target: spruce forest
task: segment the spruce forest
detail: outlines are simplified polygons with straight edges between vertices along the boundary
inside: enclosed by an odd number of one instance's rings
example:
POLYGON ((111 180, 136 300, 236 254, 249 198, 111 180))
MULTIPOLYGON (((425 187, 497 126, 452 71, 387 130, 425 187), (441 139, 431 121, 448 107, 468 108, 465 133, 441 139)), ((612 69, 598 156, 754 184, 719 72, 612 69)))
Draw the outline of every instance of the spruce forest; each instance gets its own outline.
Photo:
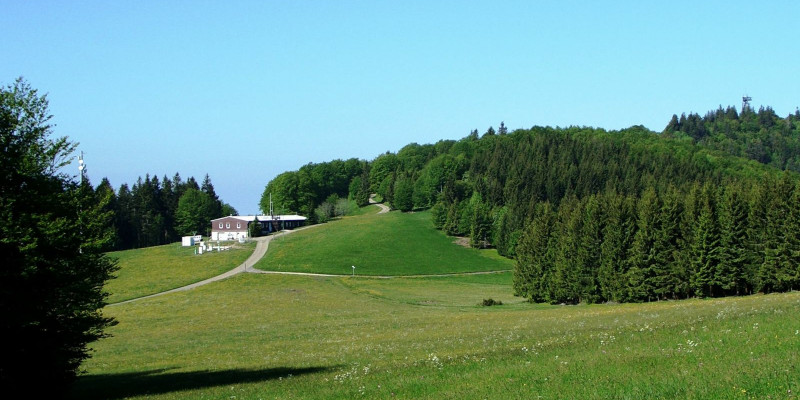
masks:
POLYGON ((109 217, 99 222, 111 235, 104 250, 117 250, 146 247, 177 242, 183 235, 210 235, 210 220, 224 216, 237 214, 236 210, 218 197, 208 174, 200 185, 192 176, 184 181, 177 172, 171 180, 164 176, 161 180, 156 176, 146 175, 144 179, 140 177, 131 187, 127 184, 122 184, 117 192, 105 177, 96 188, 92 189, 87 179, 83 184, 89 194, 95 197, 95 202, 103 207, 109 217))
POLYGON ((267 184, 260 205, 266 211, 270 193, 277 211, 300 213, 314 219, 315 210, 339 198, 349 198, 360 205, 367 205, 370 192, 401 212, 429 210, 435 226, 450 235, 468 237, 473 248, 495 247, 503 256, 515 259, 514 293, 535 302, 561 303, 632 302, 776 292, 800 288, 800 142, 800 110, 781 119, 771 108, 720 108, 701 117, 697 114, 675 116, 659 134, 637 125, 617 132, 585 127, 537 127, 509 132, 503 124, 482 134, 475 130, 462 140, 443 140, 431 145, 408 144, 396 153, 387 152, 368 162, 354 159, 305 165, 298 170, 282 173, 267 184))

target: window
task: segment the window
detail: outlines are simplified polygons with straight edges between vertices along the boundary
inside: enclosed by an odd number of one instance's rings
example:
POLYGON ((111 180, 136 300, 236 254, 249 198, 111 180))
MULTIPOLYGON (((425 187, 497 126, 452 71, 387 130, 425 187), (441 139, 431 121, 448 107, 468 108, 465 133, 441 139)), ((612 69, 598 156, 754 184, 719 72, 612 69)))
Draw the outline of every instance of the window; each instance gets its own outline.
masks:
POLYGON ((219 226, 220 229, 223 228, 223 222, 222 224, 220 221, 219 226))
POLYGON ((241 228, 240 223, 237 222, 236 226, 237 230, 239 228, 241 228))
POLYGON ((226 229, 229 229, 230 227, 230 223, 226 222, 225 226, 226 224, 226 229))

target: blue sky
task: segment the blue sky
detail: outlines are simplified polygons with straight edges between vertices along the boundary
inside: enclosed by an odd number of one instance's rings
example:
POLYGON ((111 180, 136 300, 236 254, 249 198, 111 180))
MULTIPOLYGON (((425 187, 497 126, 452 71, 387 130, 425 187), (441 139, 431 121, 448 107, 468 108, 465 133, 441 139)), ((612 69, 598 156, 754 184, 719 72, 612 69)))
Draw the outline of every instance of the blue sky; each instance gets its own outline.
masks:
POLYGON ((564 126, 575 125, 619 129, 638 124, 660 132, 675 112, 705 112, 721 105, 740 105, 743 93, 752 96, 754 106, 770 106, 784 116, 800 107, 800 47, 797 26, 800 1, 686 1, 654 2, 636 1, 282 1, 225 2, 179 1, 0 1, 1 50, 0 83, 9 84, 19 75, 48 96, 57 134, 78 142, 86 157, 90 177, 96 185, 104 175, 116 187, 146 174, 194 176, 199 180, 208 172, 220 197, 244 214, 255 212, 265 184, 279 173, 310 163, 355 157, 369 160, 386 151, 395 152, 408 143, 432 143, 442 139, 460 139, 476 128, 481 132, 504 121, 510 130, 538 125, 564 126))

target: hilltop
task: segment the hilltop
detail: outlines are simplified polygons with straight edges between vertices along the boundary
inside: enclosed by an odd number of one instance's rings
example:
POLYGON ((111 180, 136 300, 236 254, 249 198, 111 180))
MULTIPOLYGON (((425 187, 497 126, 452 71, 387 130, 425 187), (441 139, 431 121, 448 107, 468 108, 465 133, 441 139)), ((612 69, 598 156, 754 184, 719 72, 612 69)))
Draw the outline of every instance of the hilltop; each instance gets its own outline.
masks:
POLYGON ((706 297, 789 290, 800 287, 800 271, 790 255, 800 253, 800 237, 777 233, 800 231, 798 175, 793 171, 792 160, 799 157, 800 114, 780 119, 769 109, 736 111, 730 108, 700 118, 695 114, 674 119, 661 134, 636 126, 616 132, 584 127, 519 129, 509 133, 506 127, 490 128, 481 136, 476 129, 461 140, 422 145, 411 143, 395 153, 385 153, 370 161, 351 160, 312 164, 279 175, 264 187, 278 209, 300 212, 323 221, 323 210, 342 197, 364 205, 369 192, 378 194, 387 204, 400 211, 429 210, 434 226, 452 236, 466 236, 474 248, 495 248, 499 254, 516 260, 514 293, 539 302, 566 303, 616 301, 644 301, 669 298, 706 297), (753 143, 765 135, 774 139, 760 144, 771 154, 781 154, 781 158, 738 157, 745 143, 753 143))

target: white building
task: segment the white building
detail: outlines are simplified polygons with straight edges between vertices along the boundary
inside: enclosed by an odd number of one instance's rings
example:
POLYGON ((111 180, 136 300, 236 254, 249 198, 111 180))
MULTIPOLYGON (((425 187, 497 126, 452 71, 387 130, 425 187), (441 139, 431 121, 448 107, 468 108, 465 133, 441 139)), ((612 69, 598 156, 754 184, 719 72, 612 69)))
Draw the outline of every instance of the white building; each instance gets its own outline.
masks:
POLYGON ((293 229, 305 225, 307 218, 299 215, 289 215, 263 216, 251 216, 231 216, 215 219, 211 221, 211 240, 237 240, 241 238, 249 237, 249 233, 248 226, 253 223, 259 223, 261 227, 261 233, 265 234, 286 229, 293 229))

